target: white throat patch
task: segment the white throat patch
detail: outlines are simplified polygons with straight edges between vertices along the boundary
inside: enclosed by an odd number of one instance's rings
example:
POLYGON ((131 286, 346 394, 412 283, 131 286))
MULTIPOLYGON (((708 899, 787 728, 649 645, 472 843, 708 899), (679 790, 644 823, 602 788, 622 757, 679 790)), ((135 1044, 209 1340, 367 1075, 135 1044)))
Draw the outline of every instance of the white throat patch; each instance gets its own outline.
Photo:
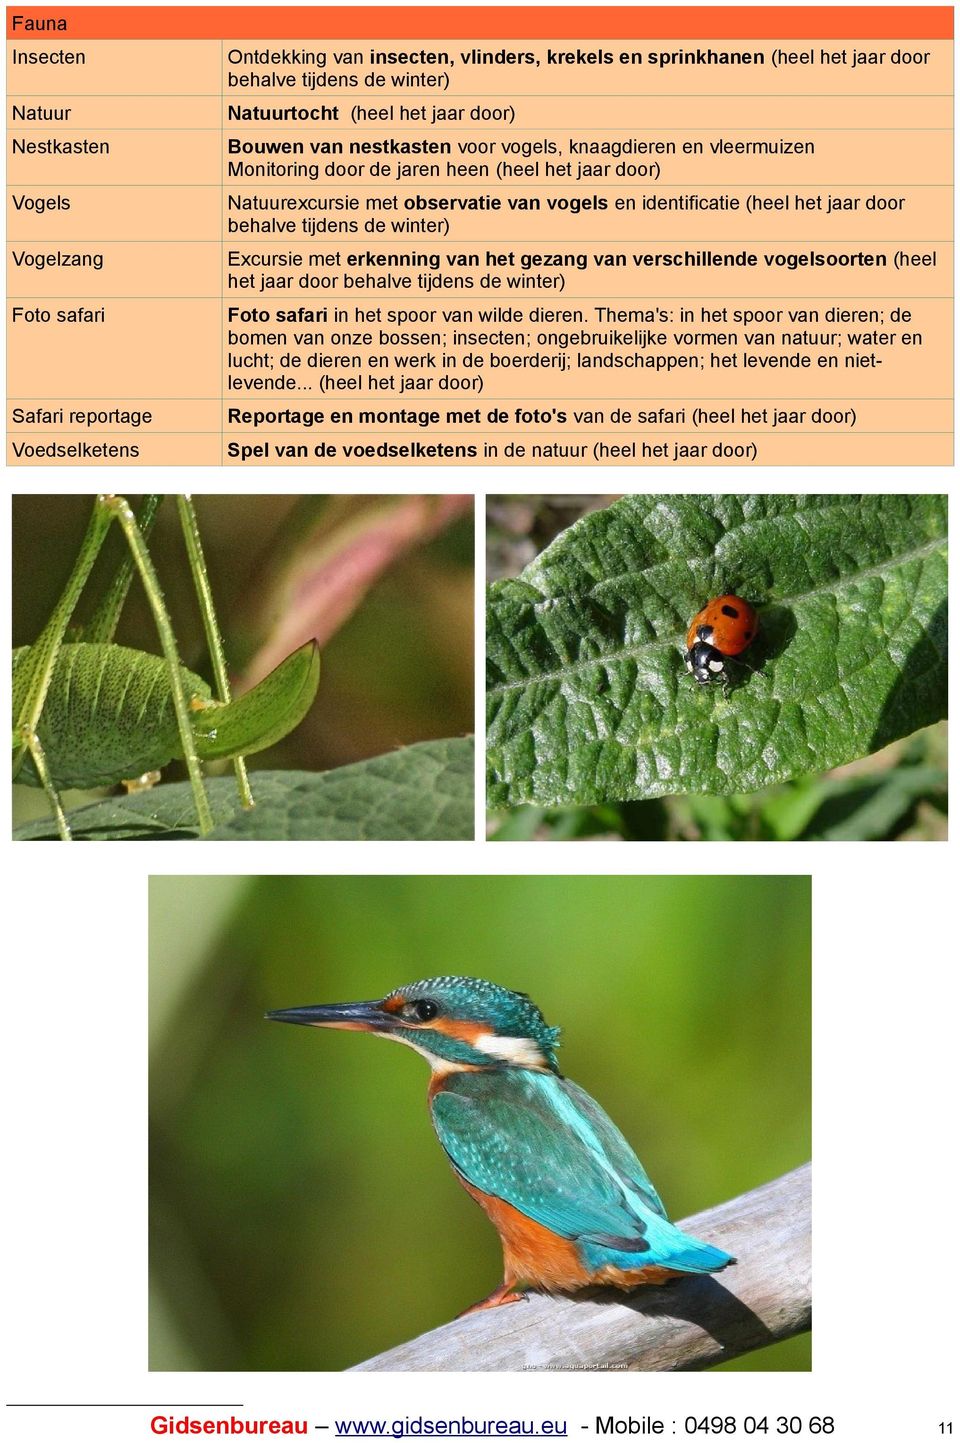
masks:
MULTIPOLYGON (((467 1044, 479 1052, 495 1060, 543 1071, 549 1071, 549 1065, 541 1050, 532 1039, 524 1038, 501 1037, 491 1033, 485 1033, 472 1040, 467 1044)), ((408 1036, 401 1036, 395 1032, 375 1032, 369 1034, 387 1040, 399 1042, 417 1052, 427 1060, 435 1076, 445 1076, 458 1071, 469 1070, 470 1065, 446 1059, 433 1053, 408 1036)))
POLYGON ((495 1059, 513 1064, 542 1070, 546 1070, 548 1065, 540 1048, 532 1039, 519 1037, 505 1037, 490 1033, 478 1035, 471 1044, 476 1050, 495 1059))

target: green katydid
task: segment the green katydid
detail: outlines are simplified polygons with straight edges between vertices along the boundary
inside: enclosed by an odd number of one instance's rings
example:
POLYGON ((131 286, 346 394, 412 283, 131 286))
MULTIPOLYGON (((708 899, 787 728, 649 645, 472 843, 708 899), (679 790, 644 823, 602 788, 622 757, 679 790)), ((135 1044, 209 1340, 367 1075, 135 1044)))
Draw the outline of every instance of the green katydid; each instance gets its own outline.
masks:
POLYGON ((36 642, 13 652, 13 779, 45 788, 62 841, 72 837, 59 795, 61 788, 111 785, 157 771, 174 758, 186 763, 201 835, 212 831, 213 821, 200 761, 233 758, 241 805, 254 805, 243 757, 272 745, 297 726, 311 706, 319 680, 319 651, 313 640, 296 650, 250 691, 235 701, 231 696, 223 648, 191 496, 176 497, 190 567, 200 607, 217 693, 215 700, 207 683, 181 665, 172 626, 147 543, 162 496, 146 496, 137 517, 125 498, 107 493, 96 497, 90 522, 66 586, 36 642), (120 526, 128 549, 94 614, 77 639, 66 636, 74 611, 113 521, 120 526), (158 633, 162 657, 116 644, 113 639, 135 571, 140 575, 158 633))

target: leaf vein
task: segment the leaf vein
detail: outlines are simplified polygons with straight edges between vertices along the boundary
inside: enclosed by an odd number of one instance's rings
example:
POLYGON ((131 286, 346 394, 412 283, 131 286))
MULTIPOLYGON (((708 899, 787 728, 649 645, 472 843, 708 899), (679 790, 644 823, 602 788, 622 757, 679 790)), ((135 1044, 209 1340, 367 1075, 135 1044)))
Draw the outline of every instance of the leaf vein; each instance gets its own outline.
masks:
MULTIPOLYGON (((684 639, 683 632, 615 651, 601 652, 594 656, 570 661, 560 669, 526 676, 520 680, 494 684, 488 688, 488 695, 492 697, 532 687, 547 682, 562 682, 573 672, 626 660, 633 660, 671 646, 679 646, 684 639)), ((820 595, 834 594, 875 576, 883 577, 915 560, 922 560, 942 550, 946 543, 945 538, 939 537, 920 546, 899 554, 885 561, 783 598, 776 598, 771 604, 782 606, 792 606, 820 595)), ((544 605, 555 602, 558 598, 544 598, 544 605)), ((534 609, 538 609, 541 603, 536 603, 534 609)))

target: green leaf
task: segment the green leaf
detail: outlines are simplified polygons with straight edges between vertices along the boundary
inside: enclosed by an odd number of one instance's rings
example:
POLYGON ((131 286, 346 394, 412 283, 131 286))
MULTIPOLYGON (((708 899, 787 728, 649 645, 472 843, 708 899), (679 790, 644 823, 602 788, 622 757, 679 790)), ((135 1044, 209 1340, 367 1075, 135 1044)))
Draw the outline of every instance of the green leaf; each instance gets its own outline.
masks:
POLYGON ((591 803, 689 793, 728 795, 829 768, 863 756, 946 715, 946 497, 894 495, 630 496, 582 519, 563 533, 515 580, 493 583, 488 600, 488 784, 491 805, 591 803), (760 610, 761 629, 730 689, 695 684, 684 666, 685 639, 690 620, 711 597, 726 592, 742 595, 760 610))
MULTIPOLYGON (((896 834, 919 801, 946 797, 946 773, 933 766, 905 766, 880 775, 838 779, 817 779, 811 782, 801 798, 794 816, 803 819, 802 829, 794 829, 793 835, 809 840, 882 840, 896 834)), ((787 836, 785 820, 790 814, 773 799, 764 809, 763 820, 766 830, 783 839, 787 836)))
MULTIPOLYGON (((456 738, 415 744, 385 755, 323 773, 296 771, 263 771, 250 774, 256 805, 250 812, 241 809, 232 775, 207 781, 216 829, 205 840, 469 840, 474 836, 473 738, 456 738)), ((109 798, 68 814, 75 840, 156 840, 197 838, 197 823, 189 783, 174 783, 125 797, 109 798)), ((13 834, 17 840, 56 839, 56 828, 50 821, 26 823, 13 834)))

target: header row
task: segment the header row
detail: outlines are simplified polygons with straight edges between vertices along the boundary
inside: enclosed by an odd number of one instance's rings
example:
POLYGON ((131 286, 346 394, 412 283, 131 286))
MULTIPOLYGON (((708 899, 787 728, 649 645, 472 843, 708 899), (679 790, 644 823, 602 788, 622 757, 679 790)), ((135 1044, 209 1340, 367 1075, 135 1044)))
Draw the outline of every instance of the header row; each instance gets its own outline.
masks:
POLYGON ((80 6, 61 8, 7 8, 7 38, 12 40, 75 39, 131 40, 135 39, 252 40, 356 39, 360 34, 385 39, 450 39, 583 40, 669 38, 696 35, 698 39, 797 39, 950 40, 953 35, 953 7, 857 6, 620 7, 616 6, 471 7, 171 6, 80 6))

